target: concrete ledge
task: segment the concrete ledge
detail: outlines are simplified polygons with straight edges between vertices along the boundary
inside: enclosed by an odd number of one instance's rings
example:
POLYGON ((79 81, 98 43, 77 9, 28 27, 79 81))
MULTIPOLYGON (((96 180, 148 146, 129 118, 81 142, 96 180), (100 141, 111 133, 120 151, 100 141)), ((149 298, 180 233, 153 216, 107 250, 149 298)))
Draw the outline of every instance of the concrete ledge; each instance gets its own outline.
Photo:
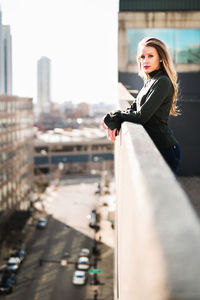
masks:
POLYGON ((116 143, 115 156, 117 200, 118 204, 117 209, 117 246, 118 250, 117 257, 118 289, 118 295, 115 299, 126 300, 176 300, 200 300, 200 226, 198 218, 190 205, 187 197, 181 187, 142 126, 126 122, 123 124, 120 135, 116 143))

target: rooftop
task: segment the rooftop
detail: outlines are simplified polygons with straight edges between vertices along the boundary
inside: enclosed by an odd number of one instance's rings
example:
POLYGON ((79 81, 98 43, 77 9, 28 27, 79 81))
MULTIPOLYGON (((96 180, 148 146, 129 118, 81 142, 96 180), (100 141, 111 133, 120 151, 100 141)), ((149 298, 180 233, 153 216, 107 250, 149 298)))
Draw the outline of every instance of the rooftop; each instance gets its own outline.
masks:
POLYGON ((83 127, 85 128, 67 130, 60 128, 55 128, 54 130, 50 130, 46 132, 44 132, 36 131, 36 136, 35 145, 43 143, 49 144, 56 143, 69 143, 69 142, 73 143, 82 142, 82 143, 91 141, 96 140, 104 140, 104 142, 106 142, 110 143, 106 138, 105 132, 103 129, 97 128, 93 128, 83 127))

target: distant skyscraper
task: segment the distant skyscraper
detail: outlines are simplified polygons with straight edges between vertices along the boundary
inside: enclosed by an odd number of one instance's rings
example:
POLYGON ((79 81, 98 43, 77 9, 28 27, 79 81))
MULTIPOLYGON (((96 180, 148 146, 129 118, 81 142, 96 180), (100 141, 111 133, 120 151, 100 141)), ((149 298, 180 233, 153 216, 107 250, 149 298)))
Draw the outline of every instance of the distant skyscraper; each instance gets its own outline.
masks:
POLYGON ((10 31, 10 26, 8 25, 2 25, 2 12, 0 7, 0 94, 12 94, 12 43, 10 31))
POLYGON ((3 32, 2 19, 2 15, 1 6, 0 9, 0 94, 4 94, 4 54, 3 37, 3 32))
POLYGON ((40 107, 44 107, 45 105, 51 101, 51 96, 50 89, 51 85, 50 81, 51 73, 51 62, 49 58, 43 56, 38 60, 37 67, 37 79, 38 83, 37 88, 38 96, 37 100, 40 107))
POLYGON ((7 94, 12 95, 12 40, 10 32, 10 26, 8 25, 3 25, 3 36, 4 54, 4 93, 7 94))

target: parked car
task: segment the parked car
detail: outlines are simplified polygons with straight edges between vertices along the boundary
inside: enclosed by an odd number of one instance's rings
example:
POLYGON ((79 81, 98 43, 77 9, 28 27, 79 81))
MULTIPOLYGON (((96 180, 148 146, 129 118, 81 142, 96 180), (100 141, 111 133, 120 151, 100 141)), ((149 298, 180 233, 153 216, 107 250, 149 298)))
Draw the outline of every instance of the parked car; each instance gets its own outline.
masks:
POLYGON ((88 270, 90 266, 89 259, 88 257, 79 257, 79 258, 76 264, 76 268, 80 270, 88 270))
POLYGON ((88 248, 85 248, 81 249, 80 253, 80 257, 89 257, 90 255, 90 250, 88 248))
POLYGON ((84 285, 86 283, 87 279, 86 272, 84 271, 80 271, 76 270, 73 275, 72 283, 76 285, 84 285))
POLYGON ((20 259, 20 263, 23 262, 24 259, 26 255, 26 251, 24 247, 21 247, 17 249, 16 252, 15 252, 10 256, 14 258, 19 258, 20 259))
POLYGON ((95 228, 97 224, 97 220, 96 209, 92 209, 90 216, 90 221, 89 225, 91 228, 95 228))
POLYGON ((13 288, 16 283, 16 275, 12 272, 5 271, 2 277, 0 284, 0 293, 11 293, 13 290, 13 288))
POLYGON ((43 217, 38 219, 37 228, 40 229, 44 229, 47 225, 47 219, 43 217))
POLYGON ((97 189, 95 192, 95 194, 100 194, 101 192, 101 186, 102 185, 98 184, 97 189))
POLYGON ((19 268, 20 264, 20 259, 17 257, 10 257, 7 264, 6 270, 8 271, 17 272, 19 268))

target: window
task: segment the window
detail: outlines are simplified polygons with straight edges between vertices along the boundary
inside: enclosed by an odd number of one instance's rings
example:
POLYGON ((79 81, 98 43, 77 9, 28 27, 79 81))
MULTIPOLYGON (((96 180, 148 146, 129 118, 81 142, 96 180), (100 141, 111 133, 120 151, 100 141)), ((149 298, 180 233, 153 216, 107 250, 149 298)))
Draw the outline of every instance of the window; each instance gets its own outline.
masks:
POLYGON ((128 51, 128 59, 129 63, 136 63, 136 58, 137 48, 138 42, 142 40, 145 37, 152 36, 160 39, 164 41, 167 46, 169 51, 172 58, 175 63, 184 64, 200 64, 200 29, 127 29, 128 46, 129 44, 128 51))

